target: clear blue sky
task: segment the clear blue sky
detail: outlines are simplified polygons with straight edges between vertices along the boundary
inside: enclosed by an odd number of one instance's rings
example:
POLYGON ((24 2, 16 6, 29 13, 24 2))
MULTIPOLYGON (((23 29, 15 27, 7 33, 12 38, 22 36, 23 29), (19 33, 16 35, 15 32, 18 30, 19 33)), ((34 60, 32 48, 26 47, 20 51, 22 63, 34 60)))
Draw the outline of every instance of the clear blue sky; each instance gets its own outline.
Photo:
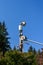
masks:
MULTIPOLYGON (((18 25, 19 25, 21 21, 26 21, 27 24, 24 28, 24 35, 25 35, 30 39, 40 42, 42 42, 43 44, 43 0, 0 0, 0 21, 3 21, 4 20, 6 24, 7 29, 9 33, 9 36, 12 38, 10 40, 11 44, 10 44, 13 49, 14 45, 15 45, 16 47, 19 42, 19 36, 18 25)), ((29 46, 25 44, 24 49, 24 51, 27 51, 28 47, 31 45, 36 48, 36 50, 40 48, 40 50, 42 46, 43 48, 43 46, 38 45, 30 43, 30 45, 29 46)))

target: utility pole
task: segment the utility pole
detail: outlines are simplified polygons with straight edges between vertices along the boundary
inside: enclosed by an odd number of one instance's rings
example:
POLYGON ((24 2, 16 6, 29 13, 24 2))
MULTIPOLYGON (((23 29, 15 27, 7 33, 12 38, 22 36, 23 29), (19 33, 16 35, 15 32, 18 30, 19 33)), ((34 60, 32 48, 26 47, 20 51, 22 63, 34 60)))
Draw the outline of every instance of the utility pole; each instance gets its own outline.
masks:
POLYGON ((23 26, 27 25, 26 24, 26 22, 21 22, 19 26, 19 45, 20 43, 19 48, 22 53, 23 47, 23 42, 25 38, 25 36, 23 34, 23 26))

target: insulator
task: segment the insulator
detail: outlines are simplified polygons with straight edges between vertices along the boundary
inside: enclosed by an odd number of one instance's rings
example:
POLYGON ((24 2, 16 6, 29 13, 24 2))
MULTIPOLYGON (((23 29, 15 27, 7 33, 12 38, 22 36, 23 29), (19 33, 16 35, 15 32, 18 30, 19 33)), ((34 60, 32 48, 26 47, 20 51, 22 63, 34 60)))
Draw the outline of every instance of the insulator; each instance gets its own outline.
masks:
POLYGON ((19 25, 19 31, 22 31, 22 25, 19 25))

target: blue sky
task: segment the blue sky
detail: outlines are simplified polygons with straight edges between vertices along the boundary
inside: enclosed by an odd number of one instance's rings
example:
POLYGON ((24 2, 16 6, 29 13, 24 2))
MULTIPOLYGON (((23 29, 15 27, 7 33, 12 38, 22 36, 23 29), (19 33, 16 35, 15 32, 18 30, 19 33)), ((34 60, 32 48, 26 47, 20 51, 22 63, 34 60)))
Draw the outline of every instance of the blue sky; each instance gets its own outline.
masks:
MULTIPOLYGON (((19 36, 18 25, 19 25, 21 21, 26 21, 27 24, 26 25, 24 28, 24 35, 25 35, 30 39, 40 42, 42 42, 43 44, 43 0, 0 0, 0 21, 2 22, 4 20, 6 24, 7 29, 9 33, 10 38, 11 36, 10 43, 12 44, 10 44, 13 49, 14 45, 17 46, 19 42, 19 36)), ((30 44, 29 46, 25 44, 24 47, 24 51, 27 51, 28 47, 31 45, 35 48, 36 48, 36 50, 43 48, 43 46, 38 45, 34 44, 33 44, 29 42, 30 44)))

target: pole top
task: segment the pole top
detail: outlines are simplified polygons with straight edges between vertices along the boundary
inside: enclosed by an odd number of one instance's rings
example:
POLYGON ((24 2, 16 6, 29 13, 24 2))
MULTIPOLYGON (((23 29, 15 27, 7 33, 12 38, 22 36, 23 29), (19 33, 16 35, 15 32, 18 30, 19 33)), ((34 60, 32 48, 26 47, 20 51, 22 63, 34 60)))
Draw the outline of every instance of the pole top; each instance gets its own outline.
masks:
POLYGON ((22 24, 20 25, 25 26, 26 24, 26 22, 24 21, 20 23, 22 24))

